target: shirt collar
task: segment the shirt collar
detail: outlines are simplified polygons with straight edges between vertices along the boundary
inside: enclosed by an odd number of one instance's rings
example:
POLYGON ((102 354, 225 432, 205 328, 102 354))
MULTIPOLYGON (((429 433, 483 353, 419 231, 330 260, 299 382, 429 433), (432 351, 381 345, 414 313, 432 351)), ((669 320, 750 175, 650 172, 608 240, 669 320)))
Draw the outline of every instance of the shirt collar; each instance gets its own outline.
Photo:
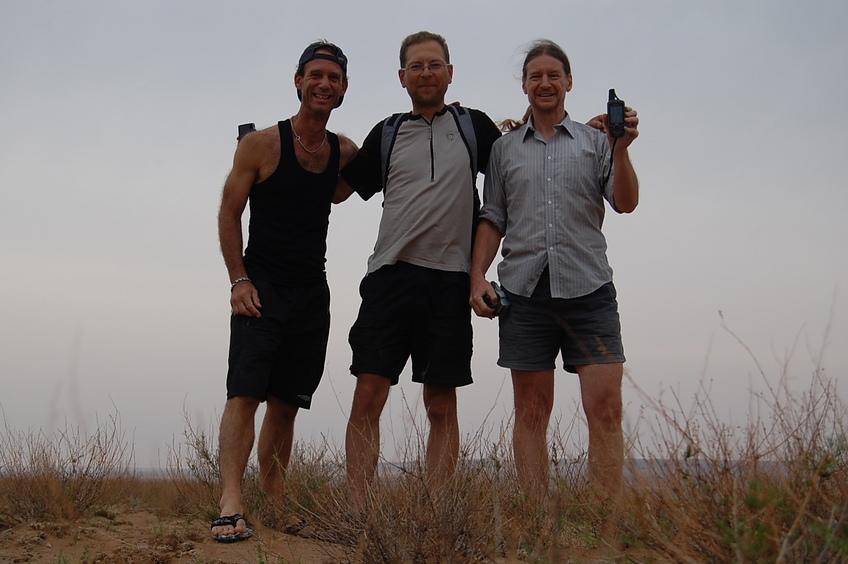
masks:
MULTIPOLYGON (((446 104, 440 111, 435 114, 433 119, 440 116, 444 115, 448 111, 447 106, 446 104)), ((410 115, 409 119, 422 119, 424 115, 420 114, 415 114, 411 112, 410 111, 409 117, 410 115)))
MULTIPOLYGON (((565 118, 558 124, 554 125, 555 132, 561 130, 573 138, 574 136, 574 125, 567 111, 565 118)), ((532 114, 527 123, 522 126, 522 140, 526 140, 530 136, 535 135, 536 131, 533 125, 532 114)))

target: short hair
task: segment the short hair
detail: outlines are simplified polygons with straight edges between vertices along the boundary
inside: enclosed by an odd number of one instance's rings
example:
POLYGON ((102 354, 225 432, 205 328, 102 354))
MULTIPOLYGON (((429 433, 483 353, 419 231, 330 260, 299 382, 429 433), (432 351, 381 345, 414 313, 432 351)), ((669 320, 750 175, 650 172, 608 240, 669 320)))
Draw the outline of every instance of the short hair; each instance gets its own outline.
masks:
POLYGON ((568 57, 562 48, 553 41, 545 39, 541 39, 533 42, 529 48, 522 67, 522 81, 526 79, 526 72, 529 62, 540 56, 547 55, 554 57, 561 62, 567 75, 571 75, 571 67, 568 57))
POLYGON ((401 44, 400 53, 400 67, 403 68, 406 66, 406 57, 408 49, 413 45, 429 41, 435 41, 440 45, 444 53, 446 63, 450 63, 450 59, 449 50, 445 38, 441 35, 426 31, 420 31, 406 37, 401 44))

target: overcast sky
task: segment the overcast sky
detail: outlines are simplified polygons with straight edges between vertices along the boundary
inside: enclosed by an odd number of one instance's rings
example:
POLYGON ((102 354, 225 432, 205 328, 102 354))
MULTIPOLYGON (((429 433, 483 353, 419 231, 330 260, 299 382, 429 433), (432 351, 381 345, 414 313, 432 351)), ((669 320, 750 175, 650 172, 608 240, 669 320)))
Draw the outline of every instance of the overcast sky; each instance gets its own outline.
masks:
MULTIPOLYGON (((401 38, 424 28, 447 37, 455 70, 448 98, 485 111, 495 120, 521 116, 526 106, 519 79, 524 45, 542 36, 558 42, 571 57, 574 85, 565 105, 574 119, 582 122, 603 111, 609 87, 640 113, 640 134, 630 153, 641 182, 641 206, 630 216, 608 212, 605 227, 619 295, 628 376, 652 398, 675 391, 686 403, 704 381, 721 416, 745 424, 751 390, 776 385, 785 365, 792 384, 805 390, 817 363, 844 382, 848 361, 848 228, 843 217, 848 206, 848 112, 848 5, 843 1, 628 1, 274 2, 59 2, 3 0, 0 5, 0 402, 7 426, 18 431, 78 424, 89 433, 112 413, 119 413, 141 466, 155 465, 184 431, 183 412, 202 430, 215 423, 223 408, 229 325, 229 282, 218 247, 215 219, 223 183, 231 165, 237 125, 249 121, 266 128, 298 111, 292 75, 304 46, 321 37, 340 45, 349 57, 350 86, 343 105, 331 117, 330 128, 361 142, 377 120, 411 106, 396 77, 401 38), (756 356, 768 378, 764 383, 746 347, 756 356), (745 342, 738 344, 722 322, 745 342)), ((349 373, 347 334, 359 306, 358 288, 380 222, 380 197, 365 203, 355 196, 331 212, 327 269, 332 293, 332 329, 325 375, 311 409, 298 417, 296 439, 341 444, 355 380, 349 373)), ((496 435, 511 411, 512 394, 508 371, 497 367, 497 324, 475 318, 474 384, 459 393, 462 437, 496 435)), ((384 416, 387 459, 420 415, 420 387, 410 382, 407 368, 384 416)), ((569 422, 577 409, 576 378, 558 370, 555 415, 569 422)), ((634 428, 646 401, 625 382, 626 425, 634 428)))

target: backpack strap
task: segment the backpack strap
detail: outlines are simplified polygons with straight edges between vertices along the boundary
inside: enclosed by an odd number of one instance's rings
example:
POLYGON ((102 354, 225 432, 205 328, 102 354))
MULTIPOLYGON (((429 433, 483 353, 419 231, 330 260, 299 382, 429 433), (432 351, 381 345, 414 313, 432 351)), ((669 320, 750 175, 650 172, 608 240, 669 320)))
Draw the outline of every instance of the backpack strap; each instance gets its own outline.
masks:
MULTIPOLYGON (((476 226, 479 218, 481 203, 478 191, 476 185, 476 181, 478 170, 477 158, 478 154, 477 141, 472 119, 470 111, 465 107, 453 105, 447 105, 448 109, 456 121, 461 135, 469 153, 471 167, 473 203, 473 225, 476 226)), ((476 233, 476 229, 472 230, 472 242, 476 233)))
MULTIPOLYGON (((447 108, 457 123, 462 139, 469 153, 472 174, 472 178, 476 178, 477 172, 477 145, 476 136, 470 111, 464 107, 452 105, 448 105, 447 108)), ((410 113, 396 113, 384 120, 382 129, 381 142, 381 165, 382 187, 385 191, 388 176, 389 158, 392 151, 399 128, 402 122, 409 118, 410 113)))
POLYGON ((396 113, 384 120, 382 129, 381 144, 381 161, 382 189, 385 191, 387 181, 389 161, 389 156, 393 148, 400 124, 407 119, 409 114, 396 113))
POLYGON ((470 112, 467 108, 460 106, 452 105, 448 105, 447 109, 453 116, 459 128, 462 137, 470 156, 472 173, 472 177, 476 179, 477 171, 477 143, 473 123, 470 112))

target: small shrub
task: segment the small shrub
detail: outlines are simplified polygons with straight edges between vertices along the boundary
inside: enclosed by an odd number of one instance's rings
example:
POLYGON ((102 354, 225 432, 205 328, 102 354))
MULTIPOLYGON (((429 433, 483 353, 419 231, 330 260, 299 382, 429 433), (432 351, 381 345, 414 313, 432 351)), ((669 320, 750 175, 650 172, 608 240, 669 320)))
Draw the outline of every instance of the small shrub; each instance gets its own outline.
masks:
POLYGON ((22 520, 73 517, 84 513, 92 507, 104 501, 104 497, 113 481, 127 475, 132 464, 132 453, 120 425, 120 419, 117 414, 110 417, 105 424, 99 425, 92 436, 85 435, 78 427, 65 426, 64 430, 48 435, 41 431, 16 432, 4 421, 5 432, 0 443, 0 476, 4 483, 6 512, 22 520))

